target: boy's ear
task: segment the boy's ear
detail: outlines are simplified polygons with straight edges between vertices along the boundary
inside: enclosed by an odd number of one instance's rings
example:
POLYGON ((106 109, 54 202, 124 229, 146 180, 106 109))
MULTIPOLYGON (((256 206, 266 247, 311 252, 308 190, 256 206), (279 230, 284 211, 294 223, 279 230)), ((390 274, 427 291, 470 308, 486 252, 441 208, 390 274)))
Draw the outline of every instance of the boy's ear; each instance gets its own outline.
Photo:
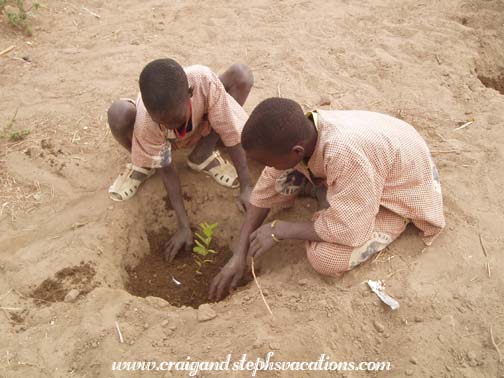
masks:
POLYGON ((303 146, 299 145, 295 145, 291 150, 294 154, 300 158, 303 158, 305 150, 303 146))

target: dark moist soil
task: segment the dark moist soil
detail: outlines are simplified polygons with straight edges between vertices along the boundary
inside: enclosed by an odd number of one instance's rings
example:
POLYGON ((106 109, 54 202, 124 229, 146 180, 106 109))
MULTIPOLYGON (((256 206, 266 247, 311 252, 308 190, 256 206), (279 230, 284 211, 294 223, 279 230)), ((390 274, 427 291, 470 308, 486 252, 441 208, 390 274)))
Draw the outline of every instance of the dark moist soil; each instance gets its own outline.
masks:
POLYGON ((55 274, 54 278, 49 278, 44 281, 32 291, 31 296, 35 301, 35 303, 40 305, 63 301, 66 295, 70 290, 75 289, 79 290, 81 295, 90 292, 96 285, 91 284, 96 273, 94 267, 88 263, 81 262, 80 265, 62 269, 55 274))
POLYGON ((504 95, 504 73, 499 76, 494 78, 490 77, 487 77, 480 75, 478 77, 482 84, 489 88, 495 89, 504 95))
POLYGON ((204 259, 212 259, 212 263, 206 263, 200 270, 202 274, 196 274, 198 267, 195 262, 193 252, 181 250, 172 263, 165 262, 163 256, 164 244, 170 239, 170 235, 166 231, 158 234, 149 235, 150 253, 143 258, 135 267, 126 268, 129 277, 125 289, 133 295, 144 297, 151 296, 163 298, 175 307, 188 306, 195 308, 204 303, 208 303, 208 292, 211 281, 216 276, 232 255, 228 247, 222 247, 217 243, 212 242, 211 247, 216 250, 218 254, 210 254, 204 259), (182 284, 177 286, 172 277, 182 284))

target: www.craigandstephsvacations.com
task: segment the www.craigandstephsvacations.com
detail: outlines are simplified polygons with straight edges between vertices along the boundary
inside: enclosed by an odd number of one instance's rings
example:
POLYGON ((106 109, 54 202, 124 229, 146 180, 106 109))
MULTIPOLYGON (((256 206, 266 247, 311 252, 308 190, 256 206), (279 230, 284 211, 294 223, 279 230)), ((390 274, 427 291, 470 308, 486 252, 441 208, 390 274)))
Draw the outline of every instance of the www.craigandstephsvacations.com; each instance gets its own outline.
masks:
POLYGON ((264 358, 255 358, 249 359, 246 354, 242 354, 239 359, 232 360, 232 354, 227 354, 226 358, 222 360, 212 361, 198 361, 194 360, 189 356, 183 361, 114 361, 112 364, 112 371, 183 371, 187 372, 189 377, 195 377, 199 371, 249 371, 254 378, 259 371, 374 371, 386 371, 391 370, 391 365, 389 361, 333 361, 327 354, 321 354, 317 360, 295 361, 274 361, 274 352, 268 352, 264 358))

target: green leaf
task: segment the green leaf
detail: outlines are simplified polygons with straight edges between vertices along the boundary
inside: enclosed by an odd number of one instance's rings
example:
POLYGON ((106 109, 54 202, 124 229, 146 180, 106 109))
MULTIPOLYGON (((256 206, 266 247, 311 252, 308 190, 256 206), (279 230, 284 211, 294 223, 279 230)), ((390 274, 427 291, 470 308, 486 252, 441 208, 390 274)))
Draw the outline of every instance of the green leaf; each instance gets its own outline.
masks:
POLYGON ((195 252, 203 256, 205 256, 209 253, 208 252, 205 248, 198 246, 197 246, 193 248, 193 252, 195 252))
POLYGON ((194 233, 195 237, 202 241, 205 239, 200 233, 196 232, 194 233))
POLYGON ((197 245, 198 246, 202 248, 204 248, 204 246, 200 241, 195 239, 196 240, 194 240, 197 245))
POLYGON ((205 260, 204 259, 203 263, 213 263, 213 260, 207 260, 209 259, 205 260))
POLYGON ((195 259, 195 263, 199 266, 197 267, 201 268, 202 264, 200 261, 196 260, 195 259))
POLYGON ((218 252, 212 249, 210 249, 206 250, 210 253, 215 254, 219 253, 218 252))

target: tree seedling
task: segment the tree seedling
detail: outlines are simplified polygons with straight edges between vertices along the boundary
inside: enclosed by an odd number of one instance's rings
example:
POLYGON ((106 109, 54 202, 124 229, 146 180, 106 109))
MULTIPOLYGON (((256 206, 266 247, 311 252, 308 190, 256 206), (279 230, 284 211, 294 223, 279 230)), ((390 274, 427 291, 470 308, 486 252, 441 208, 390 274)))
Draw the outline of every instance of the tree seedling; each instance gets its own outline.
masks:
POLYGON ((210 259, 204 259, 210 254, 217 254, 218 252, 210 248, 211 243, 213 238, 214 232, 218 225, 218 223, 209 224, 205 222, 199 225, 202 234, 199 232, 195 232, 195 236, 194 240, 196 245, 193 247, 194 258, 198 268, 196 271, 197 274, 202 274, 201 269, 205 263, 210 263, 214 261, 210 259))

